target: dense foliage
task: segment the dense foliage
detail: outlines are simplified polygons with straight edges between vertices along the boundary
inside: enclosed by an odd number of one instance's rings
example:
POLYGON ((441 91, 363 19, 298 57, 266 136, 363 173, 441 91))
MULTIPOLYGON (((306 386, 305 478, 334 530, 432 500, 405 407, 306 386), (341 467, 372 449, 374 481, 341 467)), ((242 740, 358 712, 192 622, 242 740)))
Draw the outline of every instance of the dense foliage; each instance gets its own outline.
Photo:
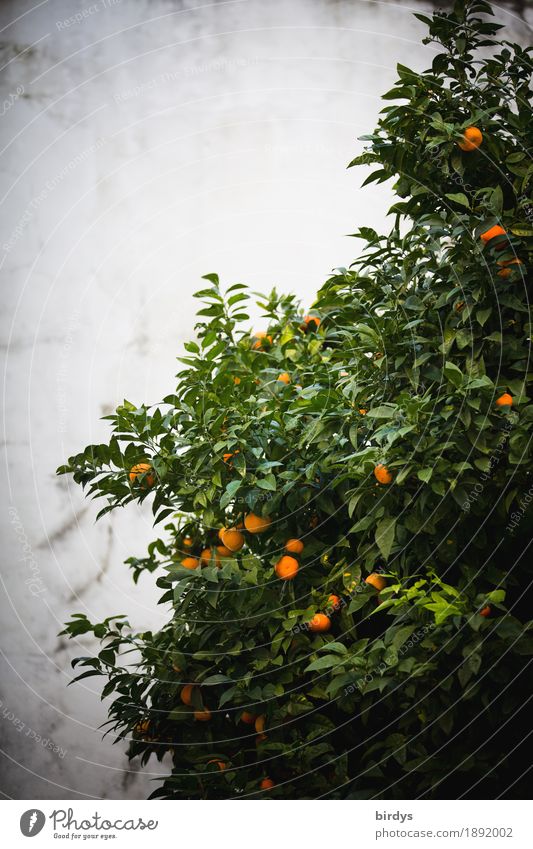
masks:
POLYGON ((111 734, 128 740, 130 757, 172 757, 172 772, 154 795, 169 798, 271 797, 276 798, 391 798, 524 795, 523 719, 531 696, 529 664, 533 649, 530 582, 533 479, 531 449, 530 295, 533 242, 530 52, 496 39, 487 3, 457 1, 452 12, 419 17, 430 27, 428 40, 438 47, 431 69, 420 75, 400 65, 398 78, 364 153, 350 164, 377 164, 366 183, 394 178, 393 229, 387 237, 361 227, 362 253, 350 269, 340 269, 324 284, 305 320, 294 298, 274 292, 260 300, 266 323, 261 336, 249 334, 246 286, 231 285, 223 295, 216 274, 207 275, 196 341, 187 343, 175 392, 154 409, 125 402, 109 418, 114 432, 109 444, 90 446, 59 470, 108 501, 101 514, 134 500, 149 500, 166 533, 151 544, 146 557, 129 559, 135 581, 154 571, 172 616, 161 632, 134 634, 121 616, 94 625, 77 613, 65 630, 72 638, 91 631, 104 642, 100 654, 75 660, 85 675, 106 675, 111 734), (304 542, 301 554, 283 550, 288 539, 304 542), (481 131, 470 148, 462 135, 471 126, 481 131), (220 551, 219 528, 237 528, 220 551), (271 517, 260 534, 251 524, 254 516, 271 517))

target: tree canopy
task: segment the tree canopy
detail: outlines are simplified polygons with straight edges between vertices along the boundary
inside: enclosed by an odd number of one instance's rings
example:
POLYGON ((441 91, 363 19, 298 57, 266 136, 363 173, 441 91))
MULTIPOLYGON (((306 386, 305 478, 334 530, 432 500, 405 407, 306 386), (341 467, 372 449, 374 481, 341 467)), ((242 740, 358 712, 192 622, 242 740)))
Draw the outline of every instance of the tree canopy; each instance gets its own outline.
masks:
POLYGON ((392 230, 384 236, 365 226, 356 231, 360 253, 350 268, 335 269, 305 316, 295 298, 275 291, 259 297, 265 326, 250 332, 248 306, 253 295, 243 283, 223 288, 216 274, 206 274, 195 340, 186 344, 175 391, 153 408, 124 401, 108 419, 113 432, 108 444, 91 445, 59 469, 106 503, 99 515, 134 501, 148 501, 164 531, 143 556, 128 559, 135 582, 155 573, 170 620, 159 632, 134 633, 123 616, 95 623, 76 613, 64 630, 73 638, 91 632, 103 642, 100 654, 75 660, 80 676, 104 675, 103 698, 110 695, 108 733, 128 741, 130 758, 171 757, 171 771, 153 795, 164 798, 395 798, 524 795, 521 717, 529 712, 532 637, 530 545, 533 511, 531 367, 531 258, 533 253, 531 51, 498 39, 490 7, 484 0, 457 0, 452 11, 420 16, 437 51, 430 69, 420 74, 402 66, 364 151, 350 165, 376 165, 365 184, 393 180, 392 230))

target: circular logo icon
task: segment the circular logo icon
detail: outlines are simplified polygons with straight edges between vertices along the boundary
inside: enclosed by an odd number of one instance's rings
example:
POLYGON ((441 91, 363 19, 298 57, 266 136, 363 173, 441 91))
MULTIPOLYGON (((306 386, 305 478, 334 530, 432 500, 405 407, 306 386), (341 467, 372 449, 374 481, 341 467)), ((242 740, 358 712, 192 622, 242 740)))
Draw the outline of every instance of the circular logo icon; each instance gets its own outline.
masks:
POLYGON ((20 829, 23 835, 27 837, 32 837, 36 835, 41 831, 45 824, 46 820, 45 814, 41 810, 35 809, 29 809, 23 813, 20 819, 20 829))

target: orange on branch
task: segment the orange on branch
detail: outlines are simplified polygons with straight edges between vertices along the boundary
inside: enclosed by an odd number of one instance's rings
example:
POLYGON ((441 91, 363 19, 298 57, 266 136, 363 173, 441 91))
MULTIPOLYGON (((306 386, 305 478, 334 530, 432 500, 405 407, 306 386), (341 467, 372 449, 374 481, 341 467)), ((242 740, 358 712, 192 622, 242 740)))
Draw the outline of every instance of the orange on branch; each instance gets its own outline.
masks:
POLYGON ((295 538, 291 538, 286 542, 284 547, 286 551, 292 554, 301 554, 305 547, 303 542, 299 539, 295 538))
POLYGON ((215 764, 217 765, 219 770, 222 771, 226 770, 228 765, 224 762, 220 760, 216 759, 212 759, 208 761, 207 765, 215 764))
POLYGON ((285 373, 282 373, 278 376, 277 381, 286 384, 286 385, 290 383, 290 376, 287 372, 283 372, 285 373))
POLYGON ((228 452, 223 454, 223 459, 224 463, 229 464, 231 467, 231 458, 240 453, 240 452, 239 448, 233 452, 228 452))
POLYGON ((476 126, 470 126, 464 131, 462 140, 457 142, 458 146, 465 152, 470 152, 476 150, 482 144, 483 138, 482 132, 476 126))
POLYGON ((316 316, 308 315, 303 317, 303 321, 301 325, 301 329, 306 331, 311 330, 317 330, 321 323, 321 319, 316 316))
POLYGON ((240 717, 240 721, 246 724, 250 724, 250 725, 254 724, 257 718, 257 715, 247 711, 243 711, 240 717))
POLYGON ((267 790, 273 788, 275 785, 274 781, 269 778, 265 778, 260 782, 260 786, 261 790, 267 790))
POLYGON ((497 265, 500 266, 500 270, 497 272, 498 276, 502 278, 506 278, 510 276, 513 272, 512 266, 516 266, 523 265, 523 262, 519 258, 514 258, 510 260, 501 260, 497 261, 497 265))
POLYGON ((309 630, 314 633, 320 633, 329 631, 331 625, 331 621, 327 615, 320 613, 316 613, 312 618, 308 624, 309 630))
POLYGON ((379 591, 383 590, 386 586, 387 583, 384 577, 377 573, 372 573, 365 578, 365 583, 373 587, 379 591))
POLYGON ((133 466, 129 473, 129 479, 132 484, 136 482, 139 477, 146 475, 141 485, 151 487, 155 484, 155 477, 152 473, 151 475, 152 467, 149 463, 143 462, 133 466))
POLYGON ((256 717, 254 725, 255 725, 255 729, 257 733, 261 733, 264 731, 265 727, 266 719, 265 715, 261 715, 257 717, 256 717))
POLYGON ((195 710, 193 715, 194 715, 195 720, 199 721, 204 722, 211 720, 212 716, 211 712, 206 708, 202 710, 195 710))
POLYGON ((382 464, 377 464, 374 470, 374 475, 378 482, 385 485, 392 483, 392 475, 386 466, 382 464))
MULTIPOLYGON (((486 246, 489 242, 493 239, 497 237, 506 235, 506 230, 499 225, 494 225, 486 231, 480 234, 480 238, 486 246)), ((503 242, 496 248, 500 250, 505 247, 505 242, 503 242)))
POLYGON ((181 564, 184 568, 192 570, 198 568, 200 562, 198 558, 189 556, 181 560, 181 564))
POLYGON ((282 580, 291 580, 295 578, 299 569, 298 561, 294 557, 287 555, 283 555, 278 561, 275 566, 275 572, 278 578, 282 580))
POLYGON ((495 402, 496 406, 500 408, 507 407, 511 407, 513 404, 513 399, 510 394, 506 392, 497 398, 495 402))
POLYGON ((269 527, 272 521, 273 520, 269 517, 258 516, 252 512, 246 515, 244 519, 244 524, 247 531, 253 534, 265 532, 269 527))
POLYGON ((211 564, 213 555, 215 559, 215 563, 218 567, 220 564, 220 560, 217 549, 213 548, 207 548, 202 551, 200 557, 200 561, 203 566, 207 566, 211 564))
POLYGON ((252 345, 253 350, 258 350, 262 349, 264 344, 265 340, 270 344, 272 344, 272 337, 265 332, 267 331, 257 331, 253 334, 252 339, 255 340, 252 345))
POLYGON ((243 535, 237 528, 221 528, 219 531, 219 538, 223 546, 231 552, 234 553, 238 551, 243 547, 245 540, 243 535))
POLYGON ((183 704, 188 706, 192 706, 192 697, 195 685, 191 684, 186 684, 182 689, 180 694, 180 698, 183 704))

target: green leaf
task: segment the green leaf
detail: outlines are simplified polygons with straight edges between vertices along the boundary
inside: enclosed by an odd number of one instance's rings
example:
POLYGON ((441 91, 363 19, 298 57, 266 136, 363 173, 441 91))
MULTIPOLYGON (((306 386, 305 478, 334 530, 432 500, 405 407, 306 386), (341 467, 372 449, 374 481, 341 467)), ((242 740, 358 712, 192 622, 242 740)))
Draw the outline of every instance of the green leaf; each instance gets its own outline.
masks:
POLYGON ((338 655, 332 655, 327 655, 319 658, 307 666, 305 671, 316 671, 338 666, 342 663, 338 655))
POLYGON ((271 491, 276 491, 277 488, 276 479, 271 473, 264 478, 256 481, 256 486, 264 490, 271 491))
POLYGON ((377 523, 375 534, 375 540, 384 559, 388 559, 392 547, 394 542, 396 524, 397 518, 388 516, 382 519, 377 523))
POLYGON ((391 404, 385 404, 368 410, 366 415, 370 418, 390 418, 394 416, 398 409, 397 405, 391 404))
POLYGON ((446 377, 454 386, 458 387, 462 385, 463 379, 463 375, 461 371, 453 362, 447 361, 444 366, 443 370, 446 377))
POLYGON ((241 485, 241 480, 234 480, 227 484, 225 492, 220 500, 220 506, 223 510, 233 499, 236 493, 239 489, 241 485))
POLYGON ((468 197, 463 193, 449 193, 444 196, 453 202, 458 204, 469 209, 470 207, 470 203, 468 197))

